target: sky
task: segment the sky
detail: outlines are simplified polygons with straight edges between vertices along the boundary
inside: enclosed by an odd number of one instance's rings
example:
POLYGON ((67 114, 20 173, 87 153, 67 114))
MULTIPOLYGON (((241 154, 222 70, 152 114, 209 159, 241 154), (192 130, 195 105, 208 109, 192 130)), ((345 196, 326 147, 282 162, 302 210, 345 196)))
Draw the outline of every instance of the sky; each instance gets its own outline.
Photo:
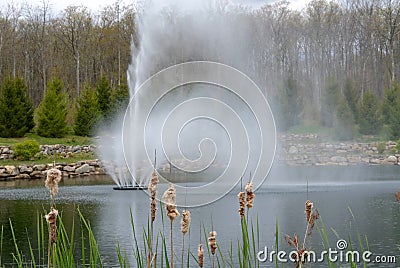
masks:
MULTIPOLYGON (((82 5, 87 7, 91 10, 95 12, 100 10, 106 6, 115 4, 117 0, 56 0, 44 0, 50 4, 52 11, 57 13, 62 10, 71 5, 82 5)), ((33 6, 42 6, 43 0, 1 0, 0 8, 3 9, 9 4, 14 3, 19 5, 26 3, 33 6)), ((262 6, 266 3, 270 2, 274 2, 274 0, 232 0, 233 2, 237 2, 245 4, 249 4, 256 7, 262 6)), ((300 9, 306 5, 306 4, 312 0, 289 0, 292 8, 296 9, 300 9)), ((136 0, 120 0, 121 5, 127 5, 132 3, 136 0)))

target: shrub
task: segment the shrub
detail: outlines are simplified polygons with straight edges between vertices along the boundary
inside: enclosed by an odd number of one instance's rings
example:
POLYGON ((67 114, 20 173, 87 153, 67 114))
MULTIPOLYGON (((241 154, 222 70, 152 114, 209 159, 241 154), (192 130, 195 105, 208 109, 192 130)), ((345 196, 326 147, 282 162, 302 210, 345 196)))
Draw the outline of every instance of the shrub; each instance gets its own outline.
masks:
POLYGON ((360 132, 367 135, 376 135, 381 131, 383 123, 381 119, 381 115, 378 98, 373 92, 369 91, 365 93, 360 106, 359 120, 360 132))
POLYGON ((396 152, 399 153, 400 151, 400 139, 398 140, 397 141, 396 148, 396 152))
POLYGON ((32 158, 38 153, 40 152, 40 146, 38 142, 33 140, 25 140, 25 141, 15 144, 14 148, 15 154, 17 157, 22 159, 23 160, 28 160, 32 158))
POLYGON ((75 114, 75 125, 74 130, 76 135, 83 136, 94 136, 96 128, 101 118, 101 110, 100 110, 96 93, 94 90, 87 86, 84 91, 82 95, 79 99, 77 103, 77 110, 75 114))
POLYGON ((377 144, 377 149, 379 154, 381 154, 385 151, 386 147, 386 143, 385 142, 381 142, 377 144))

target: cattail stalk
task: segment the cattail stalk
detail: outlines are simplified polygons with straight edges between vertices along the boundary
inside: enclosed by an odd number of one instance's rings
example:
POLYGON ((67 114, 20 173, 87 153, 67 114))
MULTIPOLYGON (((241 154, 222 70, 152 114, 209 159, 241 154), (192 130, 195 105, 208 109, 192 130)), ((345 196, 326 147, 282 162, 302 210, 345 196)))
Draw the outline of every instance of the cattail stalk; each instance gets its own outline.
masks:
POLYGON ((202 268, 204 264, 204 252, 203 245, 201 244, 199 244, 198 249, 198 264, 200 268, 202 268))
POLYGON ((181 263, 182 268, 184 267, 184 256, 185 240, 185 236, 188 231, 189 231, 191 219, 191 215, 189 210, 183 210, 182 213, 181 229, 182 235, 182 259, 181 263))
POLYGON ((217 247, 216 239, 216 235, 217 235, 216 231, 211 231, 209 234, 208 240, 208 244, 210 247, 211 252, 213 256, 213 267, 215 267, 215 255, 217 247))
POLYGON ((163 202, 165 203, 167 214, 170 220, 170 233, 171 253, 171 267, 174 268, 174 258, 173 237, 173 221, 180 215, 177 209, 176 208, 176 191, 173 185, 171 184, 170 184, 168 189, 164 192, 163 197, 163 202))
POLYGON ((151 220, 150 227, 150 238, 148 258, 148 262, 147 267, 150 268, 152 263, 153 257, 152 243, 153 241, 153 227, 156 216, 157 206, 156 193, 157 195, 157 185, 159 181, 158 178, 157 172, 154 170, 151 176, 151 177, 148 188, 151 202, 150 203, 151 220))
POLYGON ((245 192, 239 192, 238 196, 239 202, 239 209, 238 211, 241 219, 243 219, 244 218, 246 202, 245 199, 245 192))

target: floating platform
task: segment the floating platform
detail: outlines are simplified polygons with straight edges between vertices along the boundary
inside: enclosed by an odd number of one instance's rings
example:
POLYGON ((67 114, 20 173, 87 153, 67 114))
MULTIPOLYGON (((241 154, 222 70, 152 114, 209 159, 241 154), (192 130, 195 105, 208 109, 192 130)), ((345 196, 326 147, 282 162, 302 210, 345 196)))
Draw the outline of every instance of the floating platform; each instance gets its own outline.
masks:
POLYGON ((147 186, 133 185, 135 186, 131 185, 133 186, 117 186, 112 188, 115 190, 147 190, 148 188, 147 186))

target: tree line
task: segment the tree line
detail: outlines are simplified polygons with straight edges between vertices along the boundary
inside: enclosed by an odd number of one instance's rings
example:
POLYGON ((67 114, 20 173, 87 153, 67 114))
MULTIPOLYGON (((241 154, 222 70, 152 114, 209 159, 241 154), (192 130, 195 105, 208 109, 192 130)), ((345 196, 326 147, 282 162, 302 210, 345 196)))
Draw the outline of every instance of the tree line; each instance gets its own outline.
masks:
MULTIPOLYGON (((220 12, 230 13, 232 18, 244 25, 251 25, 251 31, 244 36, 249 39, 248 56, 242 62, 242 68, 265 92, 277 117, 277 124, 280 130, 285 131, 300 123, 317 122, 321 125, 333 128, 340 139, 351 139, 358 132, 369 135, 378 133, 384 125, 388 127, 390 138, 400 139, 398 119, 400 114, 399 86, 400 64, 400 0, 344 0, 340 1, 312 0, 303 10, 292 10, 286 1, 265 5, 255 10, 242 7, 232 9, 220 7, 220 12)), ((82 98, 90 99, 90 91, 85 88, 95 88, 103 76, 115 91, 126 86, 126 73, 131 57, 131 43, 137 45, 135 18, 137 6, 122 6, 118 1, 95 14, 83 6, 71 6, 57 14, 53 14, 48 3, 43 2, 41 6, 22 6, 10 5, 0 12, 0 82, 5 89, 8 80, 23 79, 27 95, 34 108, 41 107, 54 76, 62 82, 68 103, 74 107, 83 107, 82 98)), ((66 120, 78 127, 72 115, 66 120)), ((165 12, 164 16, 174 16, 169 12, 165 12)), ((106 107, 99 102, 99 107, 106 107)))

